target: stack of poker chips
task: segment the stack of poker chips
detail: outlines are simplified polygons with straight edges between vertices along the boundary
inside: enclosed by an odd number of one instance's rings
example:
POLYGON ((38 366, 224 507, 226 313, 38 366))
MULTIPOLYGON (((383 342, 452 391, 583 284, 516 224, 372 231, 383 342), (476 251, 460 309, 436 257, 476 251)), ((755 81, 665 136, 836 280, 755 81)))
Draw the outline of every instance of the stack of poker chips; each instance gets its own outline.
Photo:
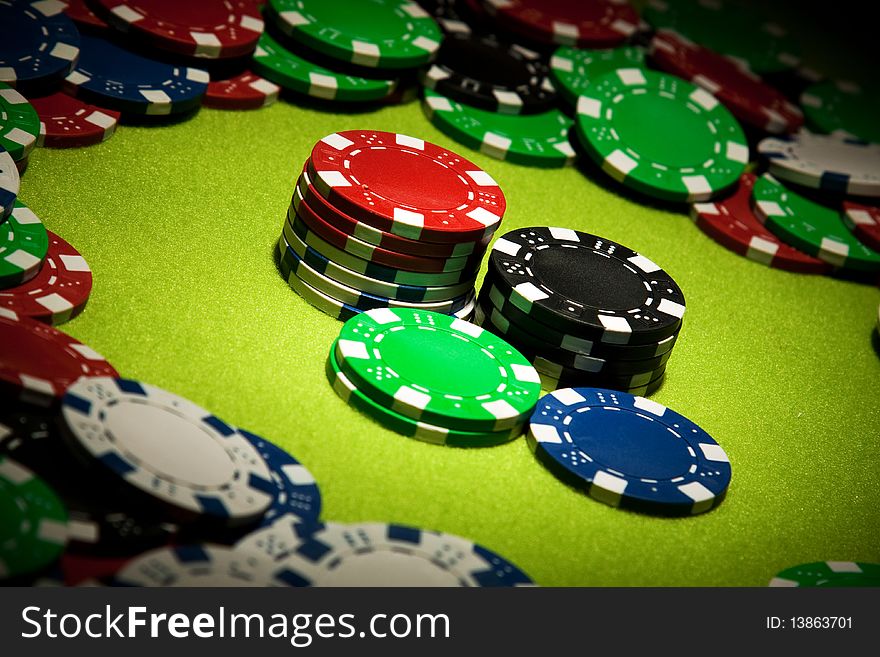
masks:
POLYGON ((541 376, 543 387, 549 390, 571 387, 609 388, 641 395, 653 394, 663 382, 667 364, 680 331, 685 310, 684 295, 671 276, 645 256, 612 241, 570 229, 546 227, 531 227, 509 232, 495 241, 490 255, 487 275, 479 296, 477 322, 507 340, 530 360, 541 376))
POLYGON ((355 130, 331 134, 316 143, 297 181, 278 244, 279 268, 291 287, 309 303, 342 321, 372 308, 409 307, 471 318, 475 305, 474 282, 489 240, 499 225, 507 205, 502 190, 486 172, 455 153, 425 141, 400 134, 367 130, 355 130))

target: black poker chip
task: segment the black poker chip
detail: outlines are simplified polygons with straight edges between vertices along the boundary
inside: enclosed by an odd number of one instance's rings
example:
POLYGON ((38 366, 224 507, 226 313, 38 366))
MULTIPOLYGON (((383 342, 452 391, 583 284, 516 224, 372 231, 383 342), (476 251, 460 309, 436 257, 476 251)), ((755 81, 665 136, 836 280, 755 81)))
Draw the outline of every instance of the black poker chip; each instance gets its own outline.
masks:
POLYGON ((549 69, 538 54, 521 46, 505 44, 490 36, 470 36, 466 34, 449 34, 443 41, 434 64, 421 74, 422 85, 440 94, 466 104, 504 114, 526 114, 543 112, 555 106, 556 92, 548 77, 549 69))

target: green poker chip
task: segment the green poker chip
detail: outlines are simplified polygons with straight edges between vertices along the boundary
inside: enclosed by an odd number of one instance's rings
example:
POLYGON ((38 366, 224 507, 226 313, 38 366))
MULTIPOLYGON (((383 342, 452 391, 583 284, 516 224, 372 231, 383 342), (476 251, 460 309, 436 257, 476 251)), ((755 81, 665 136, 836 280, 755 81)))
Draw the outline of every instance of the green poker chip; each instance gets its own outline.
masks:
POLYGON ((571 106, 575 106, 578 98, 594 80, 604 74, 620 68, 639 68, 645 66, 645 52, 642 48, 627 46, 610 49, 583 49, 567 46, 561 46, 553 54, 550 61, 551 76, 557 91, 571 106))
POLYGON ((456 141, 492 157, 522 165, 549 168, 571 165, 577 157, 567 137, 574 122, 557 109, 537 114, 515 115, 501 114, 462 104, 425 88, 424 93, 423 108, 432 124, 456 141))
POLYGON ((0 580, 36 572, 48 566, 61 556, 67 541, 67 510, 54 492, 44 481, 16 462, 0 456, 0 580))
POLYGON ((341 331, 334 351, 340 368, 361 393, 387 408, 412 419, 463 431, 495 432, 515 428, 525 422, 536 405, 540 392, 540 377, 527 359, 502 339, 476 325, 447 315, 415 309, 378 309, 368 311, 347 321, 341 331))
POLYGON ((41 122, 36 111, 26 99, 17 91, 4 83, 0 83, 0 144, 10 155, 14 161, 19 161, 28 156, 35 146, 40 135, 41 122))
POLYGON ((494 432, 489 431, 483 432, 461 431, 417 421, 396 412, 374 401, 359 391, 345 374, 340 370, 335 353, 336 344, 334 341, 326 365, 326 375, 333 389, 340 398, 357 410, 370 416, 387 428, 401 434, 427 443, 457 447, 485 447, 503 444, 518 437, 523 431, 524 425, 520 424, 510 429, 494 432))
POLYGON ((414 2, 406 0, 276 0, 270 0, 270 8, 278 27, 292 38, 321 53, 340 60, 371 68, 397 69, 414 68, 428 63, 436 54, 442 39, 442 34, 436 22, 414 2))
POLYGON ((339 73, 310 62, 285 48, 268 34, 264 32, 260 37, 253 59, 252 66, 255 72, 287 89, 316 98, 338 101, 363 102, 386 98, 394 92, 398 84, 396 80, 371 79, 339 73))
POLYGON ((812 85, 801 94, 800 102, 808 122, 817 130, 827 133, 843 133, 869 142, 880 143, 880 123, 877 119, 877 109, 880 105, 880 90, 865 90, 855 83, 846 81, 826 81, 812 85))
POLYGON ((609 175, 637 191, 666 200, 691 202, 708 200, 736 183, 749 161, 749 149, 742 128, 730 112, 710 93, 678 77, 639 68, 626 68, 603 74, 584 90, 577 103, 576 132, 586 151, 609 175))
POLYGON ((767 228, 785 242, 836 267, 867 272, 880 271, 880 254, 867 247, 854 236, 846 226, 839 211, 833 210, 808 199, 787 188, 769 174, 765 174, 756 180, 752 195, 757 216, 767 228))
POLYGON ((12 212, 0 229, 0 289, 19 285, 31 279, 38 273, 47 254, 49 242, 46 229, 38 217, 20 201, 16 200, 12 212))
POLYGON ((857 562, 826 561, 803 564, 783 570, 770 581, 769 587, 880 587, 880 564, 857 562))

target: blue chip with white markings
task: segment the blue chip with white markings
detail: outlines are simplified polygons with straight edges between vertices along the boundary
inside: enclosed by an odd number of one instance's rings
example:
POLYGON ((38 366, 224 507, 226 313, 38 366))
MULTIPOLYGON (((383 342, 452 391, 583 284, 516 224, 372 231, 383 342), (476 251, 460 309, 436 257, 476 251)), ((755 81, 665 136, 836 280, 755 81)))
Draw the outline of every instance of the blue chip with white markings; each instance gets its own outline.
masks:
POLYGON ((166 115, 183 113, 198 108, 210 82, 209 73, 200 69, 172 65, 160 62, 129 51, 114 43, 95 36, 83 35, 79 62, 74 70, 65 78, 65 88, 71 95, 107 108, 138 115, 166 115))
POLYGON ((710 510, 722 501, 730 485, 731 467, 726 453, 710 435, 690 420, 652 400, 617 391, 594 388, 564 388, 543 396, 531 418, 527 441, 538 459, 561 480, 577 488, 584 489, 592 497, 609 505, 659 515, 692 515, 710 510))

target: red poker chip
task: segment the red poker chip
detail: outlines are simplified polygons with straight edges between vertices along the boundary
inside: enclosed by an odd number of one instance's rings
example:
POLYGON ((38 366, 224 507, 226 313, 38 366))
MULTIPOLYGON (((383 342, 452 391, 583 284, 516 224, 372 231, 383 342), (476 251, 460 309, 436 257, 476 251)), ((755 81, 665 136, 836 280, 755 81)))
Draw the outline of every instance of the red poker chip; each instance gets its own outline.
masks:
POLYGON ((876 251, 880 252, 880 207, 863 205, 845 200, 843 207, 844 211, 843 216, 844 221, 853 233, 863 244, 876 251))
POLYGON ((396 133, 354 130, 327 135, 315 145, 308 163, 309 176, 315 189, 337 209, 370 226, 411 239, 445 243, 475 242, 492 235, 498 227, 506 209, 505 195, 489 174, 456 153, 419 139, 396 133))
POLYGON ((79 555, 75 555, 68 552, 61 557, 59 564, 64 586, 77 586, 87 582, 96 581, 102 581, 111 578, 118 572, 130 561, 133 557, 99 557, 79 555))
POLYGON ((800 251, 782 242, 759 221, 751 206, 752 190, 757 176, 747 172, 741 176, 733 195, 715 202, 694 203, 691 208, 691 217, 702 230, 716 241, 731 250, 756 262, 775 268, 799 273, 822 274, 829 272, 831 268, 829 264, 800 251))
POLYGON ((64 0, 67 5, 65 12, 77 25, 81 29, 88 31, 105 31, 110 29, 109 25, 95 14, 87 5, 85 0, 64 0))
POLYGON ((60 91, 49 96, 29 99, 38 114, 41 122, 41 132, 38 145, 53 148, 83 147, 100 143, 110 138, 114 134, 121 113, 93 106, 60 91))
POLYGON ((626 0, 483 0, 484 7, 497 19, 499 24, 513 32, 542 43, 597 48, 606 48, 618 45, 633 35, 638 30, 639 20, 637 12, 626 0))
POLYGON ((20 317, 26 317, 53 325, 57 325, 68 321, 80 313, 86 305, 92 289, 93 279, 91 271, 86 261, 75 248, 51 231, 47 231, 49 246, 47 256, 36 276, 22 285, 0 291, 0 308, 7 309, 15 313, 20 317))
POLYGON ((712 93, 739 119, 762 130, 775 134, 796 132, 804 123, 804 116, 799 108, 787 100, 783 94, 765 83, 756 75, 740 64, 711 50, 696 44, 669 30, 659 30, 651 42, 651 59, 659 68, 692 82, 712 93))
POLYGON ((25 317, 20 317, 13 311, 0 307, 0 395, 8 395, 7 389, 12 390, 12 395, 26 402, 48 406, 63 395, 68 386, 82 376, 99 376, 118 377, 116 370, 97 352, 55 328, 25 317))
POLYGON ((210 59, 241 57, 252 53, 264 28, 258 2, 254 0, 201 0, 197 2, 186 2, 179 0, 95 0, 94 4, 99 10, 102 17, 122 31, 131 31, 158 48, 175 53, 210 59))
POLYGON ((272 104, 277 101, 280 91, 279 86, 255 74, 246 71, 232 78, 210 82, 206 94, 203 99, 203 106, 217 109, 240 110, 258 109, 272 104))

